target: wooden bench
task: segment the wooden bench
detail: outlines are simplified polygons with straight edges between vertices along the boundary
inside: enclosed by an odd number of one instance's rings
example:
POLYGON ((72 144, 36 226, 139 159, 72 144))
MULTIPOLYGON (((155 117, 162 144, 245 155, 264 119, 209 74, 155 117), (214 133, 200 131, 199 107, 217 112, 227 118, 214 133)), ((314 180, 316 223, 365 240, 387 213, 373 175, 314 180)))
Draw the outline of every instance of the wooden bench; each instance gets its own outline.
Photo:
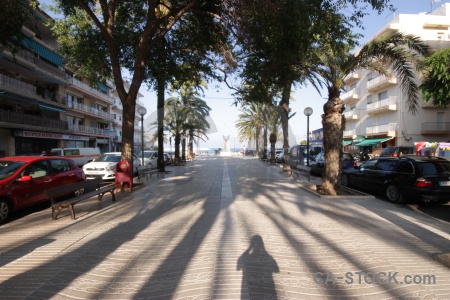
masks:
POLYGON ((65 208, 69 208, 71 215, 71 219, 75 221, 75 211, 74 206, 78 203, 94 196, 98 196, 98 201, 101 201, 104 194, 109 192, 112 196, 112 201, 115 201, 115 189, 116 187, 114 183, 104 185, 101 178, 87 180, 78 182, 73 184, 69 184, 53 188, 48 189, 45 191, 48 198, 51 202, 52 214, 52 219, 56 220, 59 213, 65 208), (69 199, 58 202, 56 202, 57 199, 74 193, 78 195, 69 199))
POLYGON ((291 167, 291 177, 294 173, 297 177, 303 176, 306 177, 309 182, 311 177, 310 172, 310 167, 306 166, 298 165, 296 170, 291 167))
POLYGON ((140 178, 145 176, 145 177, 148 182, 148 177, 152 177, 152 176, 155 172, 159 178, 159 170, 156 168, 155 168, 148 166, 141 166, 137 168, 138 173, 138 177, 140 178))

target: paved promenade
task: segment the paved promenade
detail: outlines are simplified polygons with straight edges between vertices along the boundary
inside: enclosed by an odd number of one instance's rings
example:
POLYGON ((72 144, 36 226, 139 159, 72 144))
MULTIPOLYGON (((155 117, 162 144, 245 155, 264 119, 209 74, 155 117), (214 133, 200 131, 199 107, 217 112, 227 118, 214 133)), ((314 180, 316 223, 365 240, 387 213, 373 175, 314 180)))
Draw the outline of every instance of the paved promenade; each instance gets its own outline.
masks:
POLYGON ((201 157, 185 166, 166 168, 170 172, 158 178, 154 176, 130 193, 120 193, 114 204, 109 195, 99 204, 95 198, 77 206, 77 220, 71 220, 67 212, 62 212, 60 219, 52 222, 49 208, 20 217, 0 226, 0 299, 272 299, 450 299, 450 269, 435 259, 438 254, 450 253, 450 224, 434 219, 401 205, 392 204, 382 200, 359 197, 339 198, 320 198, 300 187, 307 183, 279 172, 280 167, 264 164, 253 157, 201 157))

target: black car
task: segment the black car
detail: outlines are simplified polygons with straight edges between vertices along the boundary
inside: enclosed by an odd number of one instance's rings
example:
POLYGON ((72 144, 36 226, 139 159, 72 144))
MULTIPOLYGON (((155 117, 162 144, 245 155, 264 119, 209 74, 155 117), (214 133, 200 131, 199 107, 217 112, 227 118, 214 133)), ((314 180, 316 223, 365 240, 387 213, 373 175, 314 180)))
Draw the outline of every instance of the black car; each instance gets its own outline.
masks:
POLYGON ((353 186, 376 192, 382 191, 389 201, 396 202, 406 202, 414 200, 430 203, 447 203, 450 199, 450 161, 439 157, 404 156, 400 157, 381 157, 370 160, 352 169, 347 169, 343 170, 340 183, 344 186, 353 186))
MULTIPOLYGON (((324 169, 325 163, 325 154, 322 150, 315 158, 315 162, 313 162, 310 166, 310 173, 311 175, 322 176, 322 173, 324 169)), ((345 152, 343 154, 342 152, 341 165, 341 169, 344 169, 353 168, 357 165, 355 159, 352 154, 345 152)))

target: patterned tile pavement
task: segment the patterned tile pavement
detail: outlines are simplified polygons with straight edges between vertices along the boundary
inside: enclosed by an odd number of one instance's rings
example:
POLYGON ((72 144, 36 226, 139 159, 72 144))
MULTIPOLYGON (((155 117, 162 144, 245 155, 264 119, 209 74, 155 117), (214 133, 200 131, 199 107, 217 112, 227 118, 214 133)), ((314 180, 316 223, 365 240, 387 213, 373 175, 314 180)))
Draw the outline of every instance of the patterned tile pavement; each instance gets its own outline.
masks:
POLYGON ((300 299, 450 299, 450 269, 434 259, 437 255, 450 252, 450 224, 438 221, 400 205, 392 204, 382 200, 359 197, 338 198, 320 198, 300 188, 307 183, 279 172, 280 168, 249 157, 202 157, 181 167, 169 167, 167 174, 140 184, 132 193, 120 193, 113 204, 107 195, 100 204, 95 198, 77 206, 77 220, 73 221, 68 214, 53 222, 48 208, 33 211, 0 226, 0 299, 300 299))

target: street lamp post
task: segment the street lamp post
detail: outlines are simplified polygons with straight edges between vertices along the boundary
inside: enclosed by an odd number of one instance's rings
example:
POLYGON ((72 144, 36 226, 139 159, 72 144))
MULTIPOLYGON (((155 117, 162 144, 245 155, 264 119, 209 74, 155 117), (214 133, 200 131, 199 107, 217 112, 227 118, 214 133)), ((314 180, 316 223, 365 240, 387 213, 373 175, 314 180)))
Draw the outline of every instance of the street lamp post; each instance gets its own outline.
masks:
POLYGON ((144 166, 144 116, 147 112, 147 110, 144 106, 140 106, 137 111, 138 111, 138 113, 141 117, 141 142, 142 160, 142 166, 144 166))
POLYGON ((307 166, 309 166, 309 116, 312 115, 313 111, 314 110, 310 107, 306 107, 304 110, 304 113, 307 117, 307 166))

